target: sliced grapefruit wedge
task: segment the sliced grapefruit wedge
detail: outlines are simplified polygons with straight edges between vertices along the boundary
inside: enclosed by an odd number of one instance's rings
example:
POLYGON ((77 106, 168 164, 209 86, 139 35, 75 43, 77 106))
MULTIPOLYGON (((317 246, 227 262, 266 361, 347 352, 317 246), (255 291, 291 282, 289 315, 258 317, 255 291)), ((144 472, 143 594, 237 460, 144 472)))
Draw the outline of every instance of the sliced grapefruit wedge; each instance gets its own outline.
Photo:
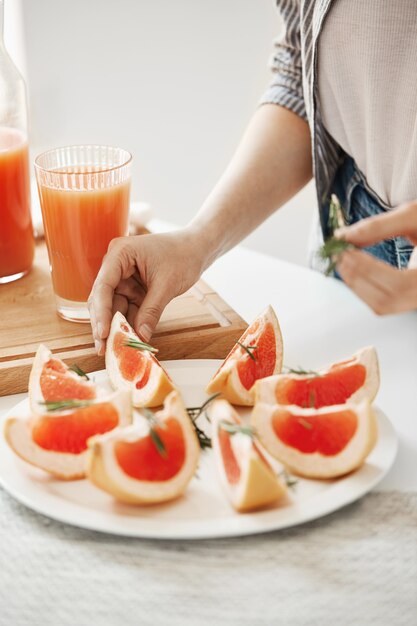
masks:
POLYGON ((261 508, 276 502, 286 494, 286 487, 276 474, 256 443, 251 429, 243 424, 238 414, 228 402, 220 399, 213 402, 209 412, 212 425, 212 445, 222 485, 233 507, 240 512, 250 511, 261 508))
POLYGON ((109 336, 107 340, 105 361, 108 375, 112 386, 116 389, 129 389, 132 393, 133 405, 137 407, 156 407, 162 405, 167 394, 174 389, 174 385, 167 373, 152 352, 152 348, 143 343, 121 313, 117 312, 113 318, 109 336))
POLYGON ((42 403, 46 401, 77 400, 92 400, 96 398, 98 393, 96 385, 86 377, 86 375, 78 368, 72 369, 61 360, 55 357, 52 353, 46 346, 41 344, 36 353, 29 380, 29 385, 28 390, 30 403, 32 411, 37 412, 41 410, 42 403))
POLYGON ((42 414, 28 417, 10 417, 6 420, 4 428, 5 439, 14 452, 25 461, 61 479, 68 480, 84 478, 87 452, 87 441, 91 436, 109 431, 117 426, 131 424, 132 417, 130 392, 118 391, 100 400, 65 400, 63 406, 73 406, 63 410, 50 412, 42 414))
POLYGON ((255 400, 272 404, 295 405, 305 408, 316 408, 349 402, 356 403, 367 397, 372 403, 376 395, 379 387, 379 370, 377 354, 373 347, 365 347, 349 358, 316 372, 280 374, 257 381, 255 388, 255 400))
POLYGON ((166 398, 163 409, 155 413, 145 412, 146 417, 140 422, 127 428, 121 428, 107 434, 90 439, 88 444, 90 449, 87 474, 89 479, 99 488, 113 496, 119 501, 132 504, 152 504, 164 502, 177 498, 184 493, 196 470, 200 453, 200 449, 195 430, 178 392, 173 390, 166 398))
POLYGON ((281 332, 278 320, 272 307, 268 306, 266 310, 254 320, 232 349, 208 385, 206 390, 209 394, 221 392, 224 398, 233 404, 240 405, 252 406, 254 402, 253 386, 257 380, 280 372, 282 367, 283 345, 281 332))
POLYGON ((262 444, 271 455, 295 473, 310 478, 333 478, 349 473, 362 465, 376 443, 377 435, 376 419, 368 399, 358 404, 344 404, 327 407, 305 409, 295 406, 273 405, 260 402, 256 404, 252 413, 251 422, 262 444))

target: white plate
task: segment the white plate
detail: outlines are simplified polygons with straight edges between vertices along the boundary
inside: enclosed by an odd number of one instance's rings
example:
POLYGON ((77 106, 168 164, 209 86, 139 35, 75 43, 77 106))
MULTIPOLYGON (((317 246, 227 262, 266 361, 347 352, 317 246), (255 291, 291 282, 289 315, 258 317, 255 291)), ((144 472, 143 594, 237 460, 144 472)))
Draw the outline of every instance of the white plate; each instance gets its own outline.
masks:
MULTIPOLYGON (((377 409, 379 433, 378 442, 365 464, 356 472, 338 480, 324 481, 300 479, 286 503, 268 510, 247 514, 238 514, 230 506, 219 485, 211 451, 202 452, 198 473, 189 486, 185 495, 173 503, 148 507, 136 507, 120 504, 85 480, 69 482, 61 482, 27 464, 14 455, 4 440, 2 427, 0 437, 0 483, 11 495, 28 507, 58 521, 93 530, 126 536, 163 539, 188 539, 236 536, 265 532, 297 525, 326 515, 358 499, 371 490, 385 475, 392 465, 397 451, 397 436, 387 417, 377 409)), ((205 398, 203 389, 220 363, 216 360, 186 360, 182 361, 166 361, 164 365, 182 392, 187 406, 199 406, 205 398)), ((28 400, 23 400, 7 414, 16 416, 28 414, 28 400)), ((107 380, 105 372, 97 372, 94 376, 96 381, 103 382, 107 380)))

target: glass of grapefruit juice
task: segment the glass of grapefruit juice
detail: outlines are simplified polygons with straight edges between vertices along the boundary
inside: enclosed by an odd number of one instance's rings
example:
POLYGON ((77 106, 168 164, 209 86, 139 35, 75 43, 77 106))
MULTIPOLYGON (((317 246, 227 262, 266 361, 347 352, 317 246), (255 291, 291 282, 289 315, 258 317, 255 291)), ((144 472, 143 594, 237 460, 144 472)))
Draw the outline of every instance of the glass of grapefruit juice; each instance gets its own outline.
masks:
POLYGON ((28 143, 25 135, 17 129, 4 127, 0 127, 0 284, 10 282, 22 277, 28 272, 32 264, 34 255, 34 238, 32 226, 30 206, 30 186, 28 160, 28 143))
POLYGON ((89 323, 87 300, 103 259, 112 238, 128 235, 129 200, 132 156, 125 150, 107 146, 86 145, 58 148, 45 152, 34 160, 47 246, 58 313, 66 320, 89 323))

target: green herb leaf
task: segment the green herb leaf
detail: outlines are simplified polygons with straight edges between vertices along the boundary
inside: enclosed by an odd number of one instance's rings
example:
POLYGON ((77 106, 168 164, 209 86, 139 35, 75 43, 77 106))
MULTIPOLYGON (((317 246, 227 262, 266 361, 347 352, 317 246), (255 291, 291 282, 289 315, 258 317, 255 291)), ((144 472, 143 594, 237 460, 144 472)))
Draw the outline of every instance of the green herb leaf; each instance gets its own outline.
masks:
POLYGON ((256 358, 252 351, 254 351, 258 349, 258 346, 247 346, 242 343, 239 341, 237 341, 236 344, 242 348, 248 355, 253 361, 256 361, 256 358))
POLYGON ((164 458, 168 458, 168 453, 166 449, 165 445, 155 427, 158 426, 163 427, 160 423, 156 416, 154 412, 147 408, 142 408, 141 412, 150 424, 149 434, 159 454, 164 458))
POLYGON ((345 250, 350 249, 354 249, 357 247, 352 244, 341 239, 331 237, 322 246, 319 251, 319 257, 323 260, 329 260, 328 266, 326 270, 326 275, 331 274, 335 270, 338 260, 340 256, 345 250))
POLYGON ((231 423, 226 421, 220 421, 218 426, 230 434, 233 435, 238 433, 246 435, 253 439, 255 435, 253 428, 244 425, 231 423))
POLYGON ((50 401, 40 402, 39 404, 45 406, 48 412, 62 411, 90 406, 94 402, 91 400, 63 400, 59 401, 50 401))
POLYGON ((320 377, 323 375, 318 372, 313 370, 306 370, 302 368, 299 365, 297 368, 293 368, 286 366, 284 366, 286 370, 286 373, 292 374, 309 376, 314 377, 320 377))
POLYGON ((124 346, 153 353, 157 353, 158 349, 155 348, 149 344, 142 341, 131 338, 130 338, 125 342, 123 344, 124 346))
POLYGON ((285 483, 288 488, 293 489, 294 489, 297 484, 298 484, 298 480, 294 477, 284 468, 279 474, 279 475, 285 483))
POLYGON ((76 364, 73 364, 69 366, 69 370, 73 371, 79 376, 86 379, 86 380, 90 380, 89 376, 76 364))
POLYGON ((329 208, 328 227, 332 237, 332 235, 336 229, 344 226, 344 218, 342 208, 338 197, 333 193, 330 200, 329 208))
POLYGON ((202 450, 207 449, 212 447, 211 438, 206 434, 204 430, 197 425, 196 421, 202 414, 204 412, 206 418, 210 423, 210 419, 206 411, 210 403, 222 393, 218 392, 209 397, 200 407, 190 407, 186 409, 194 426, 199 442, 200 447, 202 450))
POLYGON ((299 417, 297 421, 301 425, 305 428, 309 430, 311 430, 313 429, 313 425, 305 419, 303 417, 299 417))

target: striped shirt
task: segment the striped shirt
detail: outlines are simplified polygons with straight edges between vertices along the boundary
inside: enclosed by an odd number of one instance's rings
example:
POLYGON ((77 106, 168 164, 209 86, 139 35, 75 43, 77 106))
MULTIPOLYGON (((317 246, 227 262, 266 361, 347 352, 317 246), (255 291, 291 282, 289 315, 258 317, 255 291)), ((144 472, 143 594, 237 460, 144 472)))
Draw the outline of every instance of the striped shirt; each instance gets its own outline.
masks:
MULTIPOLYGON (((340 147, 332 138, 323 125, 318 94, 317 67, 318 40, 324 20, 329 10, 332 0, 276 0, 277 7, 284 24, 283 32, 275 44, 272 66, 274 74, 273 80, 269 88, 262 98, 260 103, 274 103, 286 107, 306 120, 309 124, 312 141, 313 171, 316 184, 318 204, 320 209, 327 201, 334 176, 344 154, 340 147)), ((324 211, 320 210, 320 216, 322 231, 326 228, 324 211)))

